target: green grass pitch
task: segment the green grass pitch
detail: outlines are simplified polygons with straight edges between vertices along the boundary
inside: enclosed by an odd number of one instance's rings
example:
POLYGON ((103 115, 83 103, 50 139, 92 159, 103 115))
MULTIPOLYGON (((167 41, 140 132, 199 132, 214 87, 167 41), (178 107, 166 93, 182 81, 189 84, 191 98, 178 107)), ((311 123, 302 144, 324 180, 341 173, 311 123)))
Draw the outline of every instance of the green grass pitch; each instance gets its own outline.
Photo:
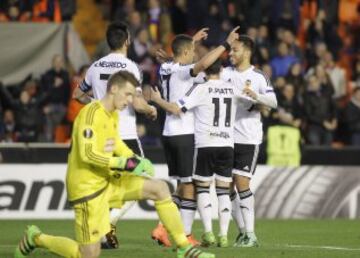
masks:
MULTIPOLYGON (((214 247, 207 249, 215 253, 217 258, 304 258, 329 258, 360 257, 360 220, 257 220, 257 235, 261 245, 259 248, 243 249, 231 247, 222 249, 214 247)), ((117 257, 124 258, 172 258, 177 257, 170 247, 170 249, 162 248, 156 245, 150 238, 150 233, 157 221, 131 220, 119 221, 118 228, 118 233, 120 244, 119 250, 103 251, 101 257, 113 258, 117 257)), ((9 258, 13 257, 13 251, 18 241, 22 236, 23 231, 26 225, 32 223, 37 225, 45 232, 51 234, 73 237, 73 222, 70 220, 37 220, 31 221, 19 220, 5 221, 0 219, 0 258, 9 258)), ((29 257, 43 258, 58 257, 50 253, 41 249, 39 249, 29 257)), ((197 221, 194 227, 194 232, 197 238, 200 238, 202 228, 201 223, 197 221)), ((232 242, 236 235, 235 225, 231 223, 230 228, 229 238, 232 242)), ((215 233, 217 228, 215 221, 215 233)))

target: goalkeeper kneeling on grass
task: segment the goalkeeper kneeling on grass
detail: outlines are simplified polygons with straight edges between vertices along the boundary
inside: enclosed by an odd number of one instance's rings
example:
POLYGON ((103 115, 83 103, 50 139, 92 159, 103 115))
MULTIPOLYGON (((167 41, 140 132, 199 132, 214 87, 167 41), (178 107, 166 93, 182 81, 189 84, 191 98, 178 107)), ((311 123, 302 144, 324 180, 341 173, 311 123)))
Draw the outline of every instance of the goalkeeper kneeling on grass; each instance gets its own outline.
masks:
POLYGON ((107 85, 107 92, 103 99, 89 104, 82 109, 75 121, 72 136, 72 145, 68 160, 66 183, 69 202, 73 206, 75 213, 75 233, 76 241, 65 237, 53 236, 42 233, 38 227, 34 225, 28 226, 23 237, 15 251, 15 258, 22 258, 28 256, 37 248, 44 248, 63 257, 74 258, 94 258, 100 256, 100 238, 110 231, 109 214, 110 201, 113 207, 120 206, 124 201, 148 199, 155 201, 155 206, 160 219, 174 240, 177 246, 177 258, 195 257, 202 258, 214 258, 214 254, 206 253, 192 247, 187 240, 176 205, 172 202, 169 190, 165 182, 151 178, 154 173, 153 165, 149 160, 136 156, 124 143, 118 136, 117 127, 119 118, 117 110, 121 110, 131 103, 138 83, 132 74, 121 70, 111 76, 107 85))

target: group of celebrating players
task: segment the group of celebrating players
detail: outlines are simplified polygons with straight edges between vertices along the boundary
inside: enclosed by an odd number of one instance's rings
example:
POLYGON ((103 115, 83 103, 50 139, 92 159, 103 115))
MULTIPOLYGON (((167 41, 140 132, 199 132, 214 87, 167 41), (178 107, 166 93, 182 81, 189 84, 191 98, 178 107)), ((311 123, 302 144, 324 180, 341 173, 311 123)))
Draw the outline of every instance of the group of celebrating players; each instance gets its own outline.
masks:
POLYGON ((117 248, 116 222, 132 205, 134 201, 145 199, 153 200, 160 220, 159 225, 152 231, 152 238, 166 246, 171 246, 168 233, 177 246, 177 258, 212 258, 216 255, 199 250, 198 245, 225 247, 229 246, 227 234, 231 215, 240 229, 234 245, 240 247, 254 247, 259 245, 254 230, 254 197, 250 189, 250 181, 255 171, 259 149, 263 136, 260 110, 264 108, 277 108, 276 97, 268 79, 263 73, 251 65, 250 61, 254 46, 253 40, 247 36, 237 34, 238 27, 231 31, 224 43, 211 51, 194 64, 194 45, 207 37, 207 29, 202 29, 193 36, 177 35, 172 43, 173 58, 169 59, 163 51, 158 51, 158 58, 162 63, 160 69, 161 89, 151 88, 151 100, 167 112, 163 132, 163 145, 170 176, 178 180, 177 190, 171 194, 165 182, 153 178, 154 168, 151 162, 145 158, 136 131, 135 111, 145 114, 152 119, 157 118, 157 109, 144 99, 141 88, 141 73, 135 63, 126 57, 130 41, 129 31, 125 23, 115 22, 109 25, 106 35, 108 44, 112 52, 91 65, 82 83, 74 93, 74 97, 87 105, 82 109, 74 123, 66 180, 68 199, 75 212, 75 241, 68 238, 48 235, 44 233, 35 225, 28 226, 15 252, 15 258, 22 258, 30 255, 35 248, 44 248, 63 257, 76 258, 88 258, 99 257, 101 248, 117 248), (220 231, 216 239, 212 227, 212 206, 209 187, 215 178, 220 231), (197 209, 204 225, 204 232, 199 243, 192 234, 192 226, 197 209), (226 50, 233 66, 223 68, 219 58, 226 50))

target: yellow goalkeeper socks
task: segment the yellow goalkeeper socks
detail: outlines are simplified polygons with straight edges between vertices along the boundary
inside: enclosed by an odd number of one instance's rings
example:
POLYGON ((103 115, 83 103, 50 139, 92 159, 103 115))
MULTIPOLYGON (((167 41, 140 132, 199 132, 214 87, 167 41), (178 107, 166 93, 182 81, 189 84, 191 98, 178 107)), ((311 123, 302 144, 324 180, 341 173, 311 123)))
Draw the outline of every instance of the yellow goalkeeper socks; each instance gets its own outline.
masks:
POLYGON ((48 249, 50 251, 63 257, 70 258, 80 258, 81 256, 78 243, 75 241, 69 238, 48 235, 44 234, 40 234, 35 240, 35 243, 40 247, 48 249))
POLYGON ((174 240, 177 246, 180 247, 184 247, 188 245, 189 245, 189 243, 185 234, 179 211, 176 205, 172 202, 171 198, 167 198, 167 199, 159 201, 155 201, 155 207, 161 221, 174 240))

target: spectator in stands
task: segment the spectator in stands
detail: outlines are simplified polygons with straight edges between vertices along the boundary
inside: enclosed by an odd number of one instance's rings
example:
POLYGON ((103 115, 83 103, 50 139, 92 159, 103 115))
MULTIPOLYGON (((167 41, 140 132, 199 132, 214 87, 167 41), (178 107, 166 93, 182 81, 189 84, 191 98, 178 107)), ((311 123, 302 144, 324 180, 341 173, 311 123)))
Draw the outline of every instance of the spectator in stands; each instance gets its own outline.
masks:
POLYGON ((305 117, 307 124, 307 130, 306 134, 308 143, 312 145, 331 145, 333 138, 333 133, 337 126, 336 110, 336 106, 331 96, 327 93, 322 90, 321 84, 319 80, 315 75, 311 75, 308 80, 308 86, 304 96, 304 107, 305 117))
POLYGON ((150 39, 154 42, 158 42, 160 39, 159 31, 160 19, 161 14, 162 16, 162 11, 161 7, 160 2, 159 0, 149 0, 148 3, 148 19, 149 27, 150 39))
POLYGON ((279 76, 286 76, 291 65, 299 61, 298 60, 295 56, 294 56, 289 53, 289 49, 286 43, 284 42, 280 42, 278 46, 278 54, 270 62, 273 72, 275 78, 279 76))
POLYGON ((132 38, 135 38, 136 34, 137 31, 142 28, 143 25, 140 12, 139 12, 135 10, 130 13, 128 17, 128 22, 129 26, 128 26, 130 34, 132 38))
POLYGON ((211 46, 217 45, 225 39, 226 33, 223 29, 223 24, 225 20, 225 15, 222 3, 221 2, 217 2, 213 1, 215 2, 210 2, 208 9, 208 14, 204 22, 204 26, 209 28, 209 30, 208 37, 206 41, 206 45, 211 46))
POLYGON ((24 4, 22 10, 20 6, 23 6, 17 1, 14 2, 10 2, 3 10, 0 10, 0 22, 17 22, 17 21, 21 22, 25 22, 30 21, 31 17, 31 13, 29 9, 25 9, 26 7, 24 4))
POLYGON ((268 28, 264 25, 261 25, 258 30, 257 32, 256 39, 256 47, 255 52, 253 58, 254 63, 261 65, 268 63, 270 59, 270 54, 269 50, 271 46, 269 38, 268 28))
MULTIPOLYGON (((317 77, 319 81, 324 92, 326 92, 329 96, 334 97, 334 86, 329 76, 329 75, 322 64, 319 64, 315 66, 314 71, 315 76, 317 77)), ((311 71, 310 69, 309 72, 311 71)))
POLYGON ((345 114, 347 127, 350 133, 350 141, 352 145, 360 146, 360 85, 353 90, 353 95, 350 102, 347 105, 345 110, 345 114))
MULTIPOLYGON (((41 107, 47 97, 46 94, 43 94, 39 97, 31 97, 26 87, 21 91, 19 99, 15 99, 5 87, 0 86, 0 91, 2 95, 9 104, 15 113, 15 118, 16 124, 15 128, 16 140, 20 142, 34 142, 38 141, 39 132, 41 132, 42 120, 42 116, 41 107)), ((13 125, 10 113, 7 119, 9 125, 13 125)))
POLYGON ((303 60, 303 56, 302 51, 299 46, 296 40, 295 36, 291 30, 285 30, 283 36, 283 41, 288 45, 289 49, 289 53, 294 56, 298 58, 296 59, 303 60))
MULTIPOLYGON (((72 125, 77 115, 80 111, 81 109, 84 105, 80 103, 80 102, 73 98, 70 98, 67 110, 67 116, 66 114, 67 119, 72 125)), ((79 70, 78 74, 76 75, 72 78, 71 87, 71 95, 78 86, 79 88, 80 83, 84 80, 86 73, 89 67, 89 65, 83 65, 79 70)))
POLYGON ((276 124, 286 125, 295 127, 300 129, 302 118, 302 108, 296 98, 296 94, 295 87, 291 84, 287 83, 282 90, 282 97, 279 102, 278 107, 272 114, 272 118, 276 124))
POLYGON ((327 45, 324 43, 326 42, 318 42, 315 44, 308 44, 307 46, 306 53, 307 67, 313 67, 318 64, 321 60, 323 60, 325 55, 327 52, 327 45))
POLYGON ((59 55, 54 55, 52 62, 52 68, 45 73, 42 77, 42 90, 48 95, 48 99, 47 103, 44 107, 44 112, 46 116, 46 131, 45 135, 46 141, 52 142, 54 138, 54 131, 57 126, 61 124, 65 116, 68 103, 70 95, 70 86, 69 73, 65 70, 63 58, 59 55))
POLYGON ((340 38, 336 31, 336 27, 326 21, 326 16, 325 12, 322 10, 318 12, 318 15, 315 21, 312 21, 309 27, 308 32, 307 38, 309 42, 313 45, 317 42, 321 41, 326 42, 328 47, 332 54, 336 56, 337 57, 338 52, 342 45, 341 39, 340 38))
POLYGON ((155 53, 157 48, 151 44, 151 42, 149 39, 149 34, 147 28, 143 27, 137 31, 135 38, 130 46, 128 55, 130 59, 134 61, 138 64, 140 68, 143 73, 143 83, 148 85, 151 81, 152 74, 154 71, 153 67, 155 63, 155 53))
POLYGON ((0 141, 3 142, 14 142, 17 140, 16 137, 16 133, 15 131, 16 127, 15 116, 13 111, 9 109, 8 109, 4 111, 3 126, 3 134, 1 138, 0 136, 0 141))
POLYGON ((327 52, 324 57, 324 61, 326 69, 326 71, 329 77, 334 90, 334 95, 332 96, 336 99, 341 99, 345 97, 347 93, 347 86, 345 70, 337 65, 334 60, 333 55, 329 52, 327 52))
POLYGON ((187 25, 187 17, 186 0, 176 0, 174 4, 170 7, 172 30, 175 34, 182 34, 186 33, 188 28, 187 25))
POLYGON ((274 81, 274 90, 278 100, 282 98, 282 91, 286 84, 286 82, 285 78, 280 76, 281 77, 277 77, 274 81))
POLYGON ((296 95, 298 99, 302 99, 301 98, 305 91, 305 83, 304 76, 303 76, 301 64, 299 62, 295 62, 297 63, 292 64, 286 77, 286 81, 294 86, 296 95))

